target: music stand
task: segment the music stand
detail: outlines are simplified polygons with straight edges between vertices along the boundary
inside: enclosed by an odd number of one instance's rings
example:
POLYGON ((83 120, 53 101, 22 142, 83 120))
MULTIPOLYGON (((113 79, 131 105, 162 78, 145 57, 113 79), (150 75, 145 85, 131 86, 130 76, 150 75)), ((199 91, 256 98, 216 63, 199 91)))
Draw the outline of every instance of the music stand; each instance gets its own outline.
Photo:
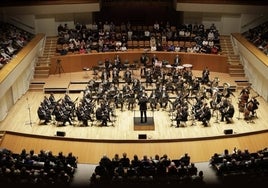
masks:
POLYGON ((26 125, 30 125, 32 128, 32 124, 35 122, 32 122, 31 113, 31 111, 30 106, 28 101, 28 97, 26 98, 27 102, 27 106, 29 117, 29 122, 26 122, 26 125))
POLYGON ((57 59, 56 64, 55 73, 54 74, 58 73, 60 76, 61 72, 64 72, 63 68, 61 64, 61 60, 59 59, 57 59))

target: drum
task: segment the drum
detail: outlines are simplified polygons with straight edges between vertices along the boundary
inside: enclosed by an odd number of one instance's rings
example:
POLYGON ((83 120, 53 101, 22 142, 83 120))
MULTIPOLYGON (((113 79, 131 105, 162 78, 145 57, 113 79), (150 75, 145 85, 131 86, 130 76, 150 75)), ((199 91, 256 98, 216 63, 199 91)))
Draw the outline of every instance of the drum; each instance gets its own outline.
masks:
POLYGON ((156 61, 155 63, 155 67, 160 67, 161 69, 162 65, 162 61, 156 61))
POLYGON ((178 66, 174 68, 181 70, 184 69, 184 66, 178 66))
POLYGON ((166 68, 172 68, 172 65, 168 64, 169 65, 165 65, 166 68))
POLYGON ((192 64, 183 64, 183 67, 187 70, 191 70, 192 68, 192 64))

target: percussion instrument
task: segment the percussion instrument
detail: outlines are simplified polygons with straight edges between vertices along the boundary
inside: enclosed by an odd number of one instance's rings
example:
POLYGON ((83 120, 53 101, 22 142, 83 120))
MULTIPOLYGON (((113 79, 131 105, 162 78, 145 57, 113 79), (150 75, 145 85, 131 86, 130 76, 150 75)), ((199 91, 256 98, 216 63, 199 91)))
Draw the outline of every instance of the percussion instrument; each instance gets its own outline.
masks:
POLYGON ((155 63, 155 67, 160 67, 161 69, 162 65, 162 61, 156 61, 155 63))
POLYGON ((192 64, 183 64, 183 67, 188 70, 190 70, 192 68, 192 64))
POLYGON ((175 68, 180 70, 184 69, 184 66, 176 66, 175 68))
POLYGON ((169 64, 164 67, 168 68, 172 68, 173 66, 169 64))

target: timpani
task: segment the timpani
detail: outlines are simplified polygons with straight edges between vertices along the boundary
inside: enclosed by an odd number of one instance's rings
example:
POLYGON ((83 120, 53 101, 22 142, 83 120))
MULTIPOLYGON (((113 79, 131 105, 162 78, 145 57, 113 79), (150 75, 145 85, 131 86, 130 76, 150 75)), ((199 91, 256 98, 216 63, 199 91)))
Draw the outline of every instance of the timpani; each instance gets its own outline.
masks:
POLYGON ((193 64, 183 64, 183 67, 187 70, 191 70, 193 66, 191 65, 193 64))
POLYGON ((185 68, 184 66, 177 66, 174 68, 181 70, 185 68))

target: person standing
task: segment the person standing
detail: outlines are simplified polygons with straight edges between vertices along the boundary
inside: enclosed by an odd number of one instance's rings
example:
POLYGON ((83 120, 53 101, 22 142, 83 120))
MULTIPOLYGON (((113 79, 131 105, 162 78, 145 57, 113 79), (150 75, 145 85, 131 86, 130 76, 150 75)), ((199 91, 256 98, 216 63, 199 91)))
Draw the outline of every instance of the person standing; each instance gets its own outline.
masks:
POLYGON ((141 67, 140 74, 142 77, 145 73, 147 64, 148 64, 149 60, 148 56, 144 53, 143 53, 140 58, 141 67))
POLYGON ((147 105, 148 99, 146 95, 144 93, 139 100, 138 105, 139 105, 140 113, 140 119, 141 117, 140 122, 142 123, 144 122, 145 124, 147 121, 147 105), (144 117, 144 121, 143 122, 143 117, 144 117))

